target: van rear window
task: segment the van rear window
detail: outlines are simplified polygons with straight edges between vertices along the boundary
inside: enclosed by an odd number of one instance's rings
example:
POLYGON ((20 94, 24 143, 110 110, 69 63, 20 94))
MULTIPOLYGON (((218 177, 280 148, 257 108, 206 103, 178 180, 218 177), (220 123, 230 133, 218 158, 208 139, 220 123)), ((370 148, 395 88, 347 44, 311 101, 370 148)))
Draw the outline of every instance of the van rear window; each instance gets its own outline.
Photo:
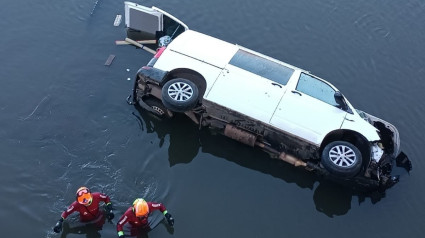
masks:
POLYGON ((231 65, 235 66, 268 79, 280 84, 286 85, 294 71, 293 69, 287 67, 282 65, 259 56, 253 54, 243 50, 239 50, 233 57, 230 62, 231 65))

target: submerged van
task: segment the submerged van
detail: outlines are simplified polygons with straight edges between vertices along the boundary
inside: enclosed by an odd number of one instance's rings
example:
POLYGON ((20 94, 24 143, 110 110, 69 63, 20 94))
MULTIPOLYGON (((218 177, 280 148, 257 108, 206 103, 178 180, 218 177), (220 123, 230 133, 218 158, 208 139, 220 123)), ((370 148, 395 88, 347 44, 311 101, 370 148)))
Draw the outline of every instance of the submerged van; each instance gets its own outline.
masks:
POLYGON ((228 137, 252 147, 258 147, 269 153, 272 158, 276 158, 339 182, 358 185, 370 189, 385 189, 398 182, 398 177, 390 175, 394 161, 410 170, 412 165, 406 155, 400 151, 400 142, 399 133, 393 125, 381 119, 354 108, 339 90, 330 83, 310 72, 235 44, 232 44, 190 29, 175 17, 155 7, 151 8, 125 1, 125 20, 127 28, 132 33, 136 32, 146 40, 156 40, 158 48, 152 60, 137 72, 131 102, 162 118, 172 118, 175 113, 183 113, 199 126, 213 129, 228 137))

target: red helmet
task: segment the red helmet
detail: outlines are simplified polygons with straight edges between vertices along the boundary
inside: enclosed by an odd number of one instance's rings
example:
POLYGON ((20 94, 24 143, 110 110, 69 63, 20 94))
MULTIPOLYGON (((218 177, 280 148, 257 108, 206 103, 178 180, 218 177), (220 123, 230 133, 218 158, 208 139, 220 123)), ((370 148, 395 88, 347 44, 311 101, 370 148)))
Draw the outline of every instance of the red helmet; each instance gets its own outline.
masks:
POLYGON ((148 215, 149 211, 149 207, 147 203, 144 199, 138 198, 133 203, 133 210, 137 218, 138 217, 146 217, 148 215))
POLYGON ((92 200, 92 196, 90 190, 86 187, 81 187, 77 190, 76 194, 76 198, 77 202, 83 205, 85 205, 87 206, 91 204, 92 200))

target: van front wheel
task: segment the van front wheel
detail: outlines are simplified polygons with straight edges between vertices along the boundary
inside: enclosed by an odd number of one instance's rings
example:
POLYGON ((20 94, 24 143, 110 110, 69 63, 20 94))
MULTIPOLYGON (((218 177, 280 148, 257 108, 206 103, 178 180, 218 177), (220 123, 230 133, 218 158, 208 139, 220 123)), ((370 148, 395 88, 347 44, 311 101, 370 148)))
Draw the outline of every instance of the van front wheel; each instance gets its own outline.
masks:
POLYGON ((346 178, 353 177, 358 174, 361 169, 362 163, 362 156, 358 148, 352 144, 348 142, 344 141, 335 141, 325 146, 322 153, 321 163, 330 173, 337 176, 346 178))

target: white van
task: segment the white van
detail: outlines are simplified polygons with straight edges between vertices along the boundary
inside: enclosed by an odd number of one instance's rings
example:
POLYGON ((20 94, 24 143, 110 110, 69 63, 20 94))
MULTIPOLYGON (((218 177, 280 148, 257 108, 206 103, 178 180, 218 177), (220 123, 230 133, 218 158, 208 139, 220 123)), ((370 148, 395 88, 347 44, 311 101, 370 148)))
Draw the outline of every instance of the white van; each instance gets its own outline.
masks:
POLYGON ((169 14, 155 7, 150 8, 129 2, 125 2, 126 25, 132 33, 136 32, 144 38, 156 40, 160 45, 153 59, 138 71, 132 97, 133 103, 163 118, 170 118, 176 113, 183 113, 200 126, 212 128, 231 138, 253 147, 259 147, 274 157, 295 165, 311 170, 337 181, 350 181, 371 188, 386 188, 394 184, 398 179, 391 174, 394 159, 403 160, 410 171, 411 163, 404 154, 400 152, 399 133, 393 125, 385 121, 355 109, 339 90, 328 82, 304 70, 235 44, 229 43, 189 29, 185 24, 169 14))

